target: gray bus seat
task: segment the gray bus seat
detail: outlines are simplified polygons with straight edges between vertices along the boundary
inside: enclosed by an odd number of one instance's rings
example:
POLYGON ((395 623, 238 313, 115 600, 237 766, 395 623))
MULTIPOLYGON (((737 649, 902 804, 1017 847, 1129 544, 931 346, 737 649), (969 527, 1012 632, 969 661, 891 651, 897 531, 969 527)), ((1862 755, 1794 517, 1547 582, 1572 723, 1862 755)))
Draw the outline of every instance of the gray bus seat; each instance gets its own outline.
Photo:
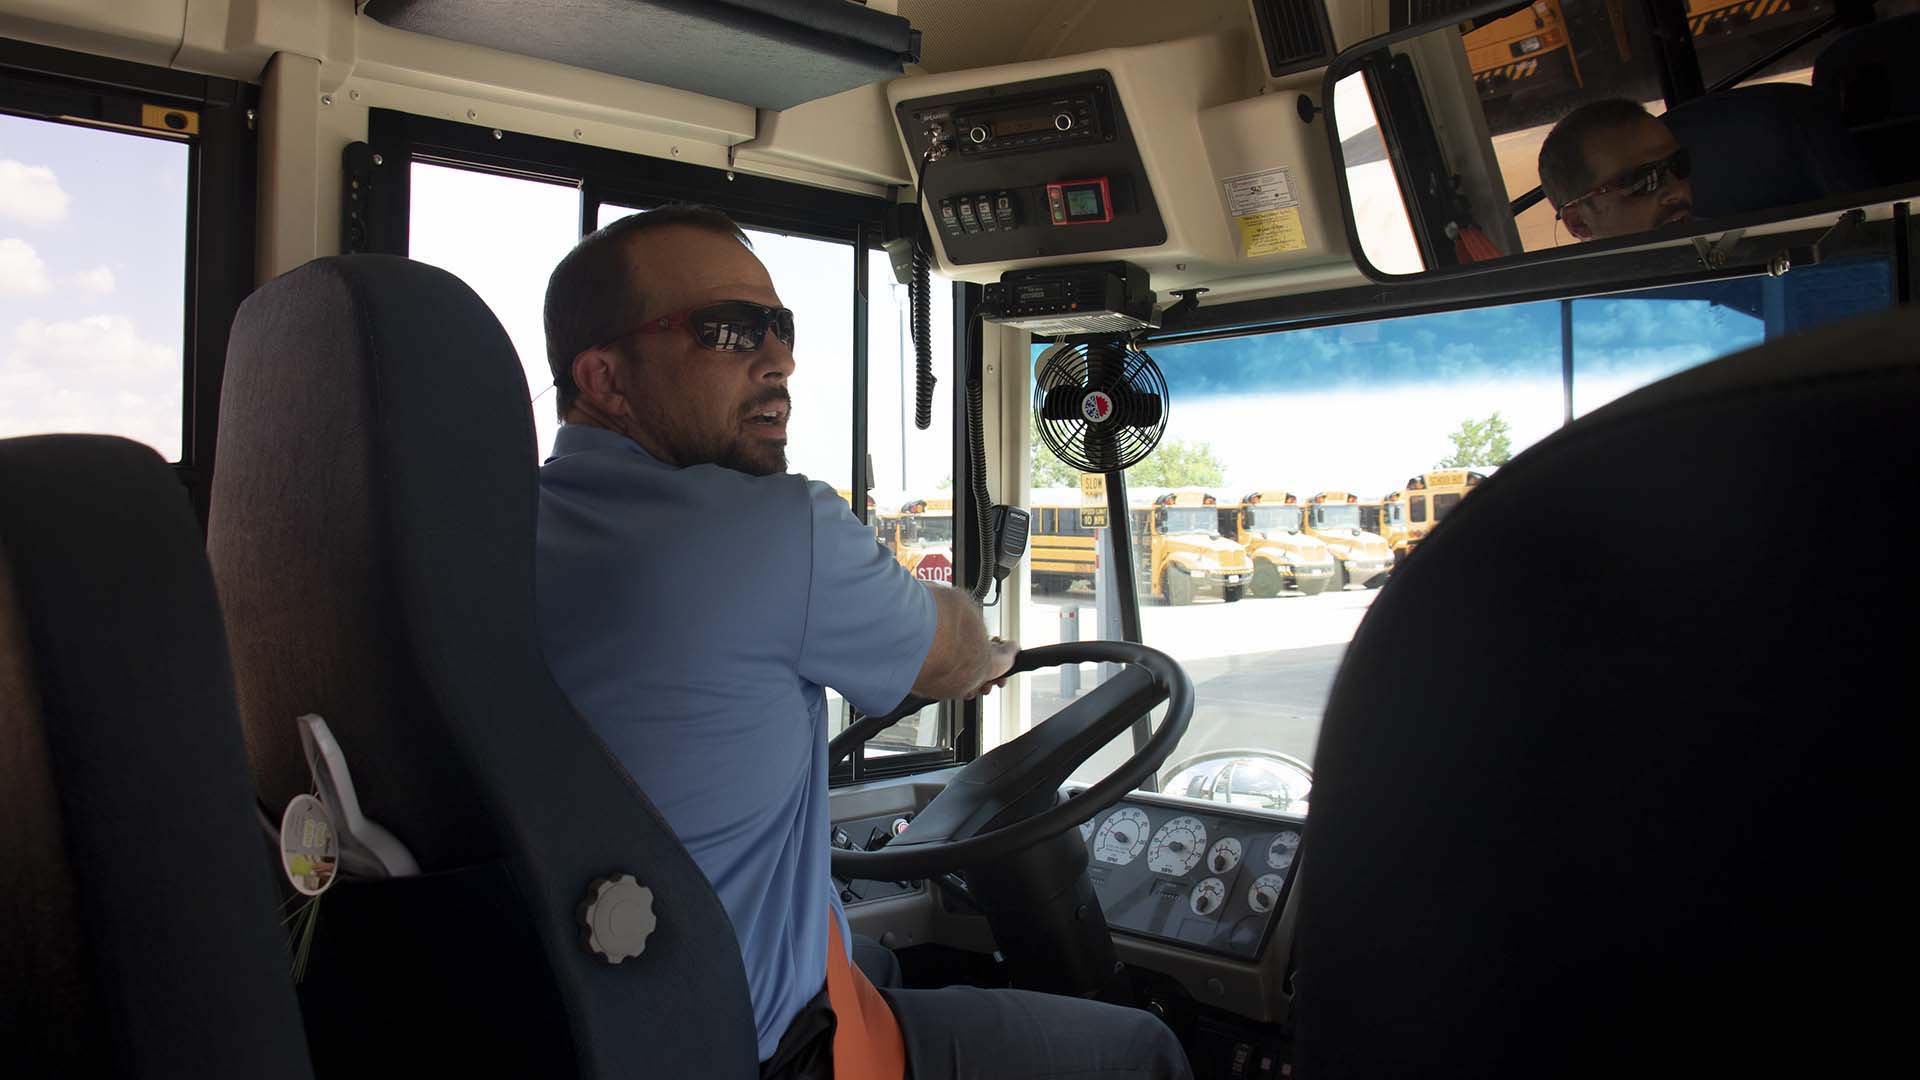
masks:
POLYGON ((0 801, 6 824, 0 831, 0 1023, 9 1075, 239 1078, 311 1076, 283 935, 276 923, 272 857, 261 832, 245 760, 225 637, 197 522, 175 474, 150 449, 116 437, 60 435, 0 440, 0 801))
POLYGON ((445 1074, 732 1076, 757 1076, 754 1029, 742 961, 726 914, 696 864, 553 682, 535 637, 533 559, 537 477, 532 417, 522 368, 506 335, 480 298, 448 272, 397 257, 361 255, 316 260, 269 283, 242 304, 233 329, 223 392, 208 544, 231 631, 241 714, 256 784, 276 811, 309 782, 294 718, 309 712, 325 717, 348 759, 363 809, 411 850, 421 874, 375 882, 341 882, 326 896, 302 993, 319 1074, 352 1073, 365 1064, 357 1033, 377 1029, 405 1036, 382 1044, 383 1068, 445 1074), (651 893, 656 925, 641 954, 616 965, 587 949, 582 907, 596 881, 629 874, 651 893))
POLYGON ((1915 959, 1905 852, 1912 850, 1912 623, 1920 601, 1909 545, 1920 530, 1913 488, 1920 407, 1920 311, 1906 308, 1779 340, 1671 377, 1595 411, 1507 463, 1416 550, 1366 616, 1335 679, 1317 754, 1296 932, 1299 1078, 1874 1074, 1905 1049, 1907 997, 1890 989, 1915 959))

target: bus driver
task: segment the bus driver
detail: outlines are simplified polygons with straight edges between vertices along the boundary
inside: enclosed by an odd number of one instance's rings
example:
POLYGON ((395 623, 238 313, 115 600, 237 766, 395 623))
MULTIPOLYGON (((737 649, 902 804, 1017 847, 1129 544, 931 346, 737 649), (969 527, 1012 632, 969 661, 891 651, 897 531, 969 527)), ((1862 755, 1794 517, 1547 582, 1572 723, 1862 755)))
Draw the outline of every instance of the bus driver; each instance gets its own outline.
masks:
POLYGON ((1689 155, 1664 121, 1649 114, 1637 101, 1609 99, 1586 104, 1560 119, 1543 142, 1538 159, 1538 173, 1543 193, 1571 234, 1582 240, 1612 238, 1644 232, 1688 219, 1692 213, 1689 155))
POLYGON ((672 207, 626 217, 586 237, 553 270, 544 304, 547 344, 562 423, 540 480, 536 602, 542 646, 560 686, 652 800, 717 891, 736 932, 750 989, 763 1077, 916 1077, 1188 1077, 1178 1040, 1151 1014, 1102 1003, 1013 990, 877 988, 852 962, 848 927, 829 873, 825 686, 872 715, 893 709, 910 693, 940 699, 983 692, 1011 666, 1014 646, 990 643, 979 610, 964 592, 910 578, 829 486, 785 472, 795 325, 739 226, 713 208, 672 207))

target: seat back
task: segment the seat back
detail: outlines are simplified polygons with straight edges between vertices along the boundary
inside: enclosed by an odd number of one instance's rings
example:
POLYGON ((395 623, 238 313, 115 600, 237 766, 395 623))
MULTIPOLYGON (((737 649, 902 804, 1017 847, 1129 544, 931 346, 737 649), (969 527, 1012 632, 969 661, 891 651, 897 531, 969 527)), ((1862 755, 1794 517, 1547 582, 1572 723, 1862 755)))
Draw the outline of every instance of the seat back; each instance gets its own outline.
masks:
POLYGON ((1299 1077, 1871 1074, 1905 1036, 1906 997, 1874 973, 1906 971, 1913 953, 1905 878, 1912 751, 1911 622, 1920 600, 1906 547, 1920 530, 1911 488, 1920 405, 1920 313, 1909 309, 1791 337, 1679 374, 1595 411, 1506 464, 1422 543, 1366 615, 1336 678, 1320 738, 1300 890, 1297 963, 1299 1077))
POLYGON ((1872 188, 1872 175, 1855 142, 1810 87, 1793 84, 1762 84, 1740 87, 1684 102, 1662 116, 1677 139, 1690 150, 1693 169, 1691 184, 1695 216, 1710 219, 1764 211, 1872 188))
POLYGON ((0 804, 0 924, 7 960, 0 968, 0 1005, 7 1071, 14 1076, 310 1077, 284 940, 274 918, 273 859, 248 782, 224 633, 197 523, 178 480, 153 451, 122 439, 96 436, 43 436, 0 441, 0 804))
MULTIPOLYGON (((397 1009, 417 1018, 405 1051, 445 1069, 449 1052, 481 1065, 584 1075, 748 1075, 756 1070, 754 1028, 739 951, 725 912, 692 858, 552 681, 536 639, 533 610, 536 468, 532 419, 521 366, 502 328, 474 293, 446 271, 400 258, 364 255, 316 260, 264 286, 241 307, 230 340, 208 542, 230 627, 249 755, 263 795, 278 807, 307 783, 294 717, 317 711, 340 740, 366 812, 412 849, 422 878, 333 889, 333 932, 321 921, 305 996, 310 1022, 351 1031, 397 1009), (657 925, 641 956, 613 966, 585 948, 581 906, 595 880, 625 872, 652 891, 657 925)), ((336 1050, 315 1037, 319 1071, 353 1064, 351 1043, 336 1050)))
POLYGON ((1920 178, 1920 72, 1912 61, 1920 52, 1920 11, 1857 27, 1833 39, 1815 59, 1811 84, 1840 122, 1859 141, 1880 184, 1896 184, 1920 178))

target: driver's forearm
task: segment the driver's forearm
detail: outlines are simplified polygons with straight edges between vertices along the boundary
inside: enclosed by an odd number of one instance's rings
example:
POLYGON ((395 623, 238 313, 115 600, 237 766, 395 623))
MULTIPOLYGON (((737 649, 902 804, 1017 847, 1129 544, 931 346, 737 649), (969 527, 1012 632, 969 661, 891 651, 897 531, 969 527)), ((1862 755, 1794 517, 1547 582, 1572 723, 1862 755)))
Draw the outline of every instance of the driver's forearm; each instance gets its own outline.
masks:
POLYGON ((937 615, 937 626, 933 644, 913 686, 912 694, 937 700, 958 697, 973 693, 994 676, 992 653, 980 608, 970 595, 960 590, 941 585, 923 584, 932 593, 937 615))

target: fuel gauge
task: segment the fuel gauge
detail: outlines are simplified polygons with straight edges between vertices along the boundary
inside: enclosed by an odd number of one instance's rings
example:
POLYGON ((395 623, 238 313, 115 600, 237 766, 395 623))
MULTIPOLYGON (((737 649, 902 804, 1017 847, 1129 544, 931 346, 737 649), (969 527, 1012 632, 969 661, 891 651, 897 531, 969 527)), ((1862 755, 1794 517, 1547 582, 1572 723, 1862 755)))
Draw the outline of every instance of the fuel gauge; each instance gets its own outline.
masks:
POLYGON ((1226 886, 1219 878, 1209 877, 1199 882, 1193 889, 1190 896, 1190 908, 1196 915, 1209 916, 1216 915, 1224 904, 1226 893, 1226 886))
POLYGON ((1207 866, 1214 874, 1227 874, 1238 866, 1243 856, 1243 844, 1238 838, 1226 837, 1216 842, 1208 853, 1207 866))

